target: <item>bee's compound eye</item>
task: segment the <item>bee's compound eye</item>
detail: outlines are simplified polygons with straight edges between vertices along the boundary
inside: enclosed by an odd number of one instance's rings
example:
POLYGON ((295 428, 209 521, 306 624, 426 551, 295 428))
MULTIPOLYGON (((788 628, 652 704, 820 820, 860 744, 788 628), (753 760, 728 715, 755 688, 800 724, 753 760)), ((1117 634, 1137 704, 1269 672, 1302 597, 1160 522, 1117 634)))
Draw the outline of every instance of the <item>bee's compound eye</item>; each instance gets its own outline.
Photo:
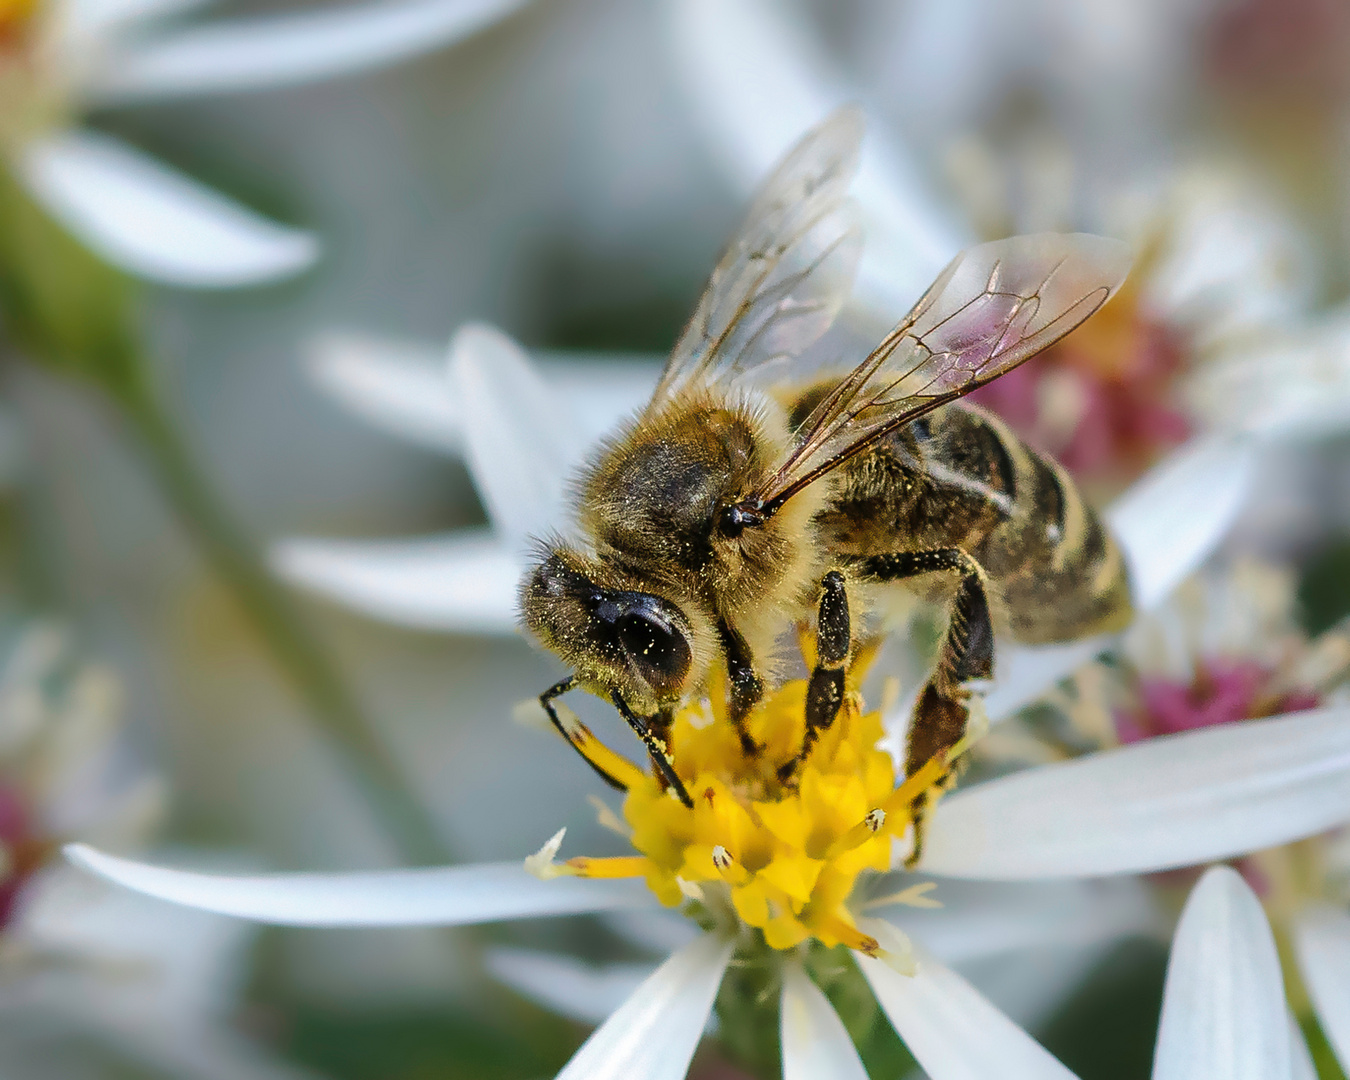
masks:
POLYGON ((617 620, 615 627, 620 642, 640 675, 658 692, 672 692, 678 690, 687 675, 692 659, 690 647, 683 633, 657 612, 648 610, 634 610, 626 613, 617 620))

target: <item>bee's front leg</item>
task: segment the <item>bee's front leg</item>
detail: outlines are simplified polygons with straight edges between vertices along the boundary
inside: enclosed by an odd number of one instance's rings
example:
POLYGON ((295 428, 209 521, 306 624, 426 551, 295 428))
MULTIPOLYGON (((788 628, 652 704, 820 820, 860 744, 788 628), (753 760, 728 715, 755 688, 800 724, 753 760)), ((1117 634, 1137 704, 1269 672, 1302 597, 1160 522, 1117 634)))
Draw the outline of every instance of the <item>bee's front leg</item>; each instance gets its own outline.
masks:
POLYGON ((764 682, 755 669, 749 647, 740 633, 729 625, 725 620, 719 619, 718 630, 725 652, 730 685, 730 697, 729 710, 731 721, 735 727, 744 753, 747 757, 755 757, 760 748, 749 732, 746 720, 750 712, 763 696, 764 682))
POLYGON ((843 700, 846 666, 851 646, 851 620, 845 581, 841 572, 832 570, 822 578, 817 623, 817 660, 808 684, 805 708, 805 731, 801 750, 796 757, 779 768, 778 775, 781 780, 788 781, 809 754, 820 732, 829 728, 833 724, 843 700))
MULTIPOLYGON (((917 701, 907 741, 905 771, 910 776, 938 754, 950 751, 965 735, 969 718, 969 692, 962 684, 972 679, 989 677, 993 670, 993 630, 983 570, 971 556, 957 547, 877 556, 861 560, 860 573, 876 581, 897 581, 939 571, 960 573, 960 583, 953 603, 948 629, 934 670, 917 701)), ((914 845, 906 865, 915 866, 922 853, 925 818, 932 801, 927 792, 913 805, 914 845)))
POLYGON ((553 703, 555 699, 575 688, 577 684, 577 677, 573 675, 557 683, 541 694, 538 699, 555 729, 581 756, 607 784, 619 791, 627 791, 627 786, 621 781, 596 763, 579 745, 574 727, 564 723, 553 703))
POLYGON ((669 734, 669 718, 661 714, 648 720, 638 717, 630 708, 618 690, 612 692, 611 699, 623 718, 644 743, 665 789, 674 791, 681 802, 691 810, 694 805, 683 782, 676 772, 667 739, 669 734))

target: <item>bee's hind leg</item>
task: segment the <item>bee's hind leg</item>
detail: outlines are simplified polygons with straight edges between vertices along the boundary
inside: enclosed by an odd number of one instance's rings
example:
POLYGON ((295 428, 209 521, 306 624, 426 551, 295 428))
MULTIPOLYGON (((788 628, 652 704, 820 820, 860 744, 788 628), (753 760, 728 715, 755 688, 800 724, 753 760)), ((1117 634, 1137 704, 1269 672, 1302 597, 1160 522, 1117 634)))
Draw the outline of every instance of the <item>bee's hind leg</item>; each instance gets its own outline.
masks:
POLYGON ((808 684, 805 707, 805 730, 802 748, 797 756, 780 767, 778 771, 779 780, 788 781, 809 754, 820 732, 829 728, 836 718, 844 697, 846 666, 851 645, 851 623, 848 599, 844 578, 837 570, 832 570, 822 578, 817 624, 817 660, 808 684))
MULTIPOLYGON (((895 581, 939 571, 960 573, 960 582, 952 607, 948 629, 934 670, 917 701, 907 740, 905 774, 912 775, 939 754, 951 751, 965 735, 970 715, 968 702, 970 693, 962 684, 972 679, 989 677, 993 670, 993 629, 983 571, 973 558, 958 547, 878 556, 860 560, 861 574, 876 581, 895 581)), ((927 791, 913 804, 914 845, 905 865, 914 866, 922 855, 926 816, 933 800, 927 791)))

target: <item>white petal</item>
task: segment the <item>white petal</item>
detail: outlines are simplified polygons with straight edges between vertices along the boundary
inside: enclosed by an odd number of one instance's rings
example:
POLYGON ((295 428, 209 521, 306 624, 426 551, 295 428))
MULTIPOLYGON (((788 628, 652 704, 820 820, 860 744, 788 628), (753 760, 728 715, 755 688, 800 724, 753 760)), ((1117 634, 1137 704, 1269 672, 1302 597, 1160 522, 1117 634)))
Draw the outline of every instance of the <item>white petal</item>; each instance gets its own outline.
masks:
POLYGON ((484 957, 484 965, 493 976, 525 997, 562 1016, 583 1023, 593 1025, 601 1023, 638 989, 655 970, 652 963, 612 964, 597 968, 572 957, 532 950, 502 947, 489 950, 484 957))
POLYGON ((549 350, 533 354, 544 381, 562 395, 579 429, 583 443, 588 445, 612 431, 620 421, 636 413, 649 402, 666 358, 651 354, 610 354, 549 350))
POLYGON ((601 916, 601 920, 608 928, 637 949, 656 955, 667 955, 684 947, 702 933, 696 924, 673 909, 662 909, 655 911, 629 912, 618 911, 601 916))
POLYGON ((1252 473, 1254 448, 1250 441, 1237 437, 1200 437, 1173 454, 1132 487, 1107 511, 1107 521, 1124 550, 1131 571, 1136 605, 1142 611, 1151 610, 1212 553, 1228 531, 1241 508, 1252 473))
POLYGON ((98 41, 109 33, 128 28, 133 24, 180 14, 205 5, 211 0, 58 0, 53 6, 59 6, 60 31, 79 41, 98 41))
POLYGON ((1213 429, 1250 431, 1267 437, 1303 440, 1339 433, 1350 427, 1350 310, 1344 306, 1313 321, 1304 319, 1295 331, 1285 327, 1243 335, 1238 344, 1216 352, 1202 363, 1193 365, 1182 389, 1189 407, 1213 429))
POLYGON ((1314 1005, 1320 1025, 1343 1070, 1350 1070, 1350 917, 1344 910, 1319 905, 1301 914, 1295 923, 1294 943, 1300 972, 1314 1005))
POLYGON ((380 3, 335 5, 323 10, 196 26, 126 46, 112 58, 91 91, 100 102, 170 97, 288 86, 380 67, 452 44, 505 17, 522 6, 525 0, 386 0, 380 3))
MULTIPOLYGON (((835 108, 856 96, 827 70, 822 58, 769 0, 685 0, 669 5, 673 45, 685 89, 733 177, 745 194, 754 190, 790 146, 835 108)), ((866 218, 867 242, 859 272, 858 293, 892 321, 903 314, 970 237, 928 190, 904 147, 887 140, 884 130, 874 123, 869 130, 854 191, 866 218)))
POLYGON ((933 958, 921 956, 918 974, 904 976, 880 960, 859 955, 858 962, 884 1012, 914 1057, 932 1080, 1056 1080, 1072 1080, 1074 1074, 999 1011, 962 978, 933 958))
POLYGON ((957 965, 1055 946, 1089 946, 1138 935, 1164 937, 1165 919, 1158 906, 1155 891, 1135 877, 1095 881, 942 883, 933 895, 943 906, 927 910, 896 906, 885 913, 928 953, 949 964, 957 965))
POLYGON ((708 1019, 724 971, 732 953, 733 943, 709 933, 668 958, 586 1042, 558 1075, 558 1080, 683 1080, 708 1019))
POLYGON ((530 537, 562 525, 566 479, 585 451, 585 442, 568 410, 560 405, 518 345, 495 328, 471 323, 458 331, 450 344, 450 377, 463 411, 465 436, 470 468, 477 488, 487 508, 494 527, 510 553, 525 555, 530 537))
MULTIPOLYGON (((317 384, 357 416, 383 431, 440 452, 458 455, 463 452, 463 410, 446 375, 443 349, 430 343, 393 340, 355 333, 331 332, 314 339, 308 348, 307 369, 317 384)), ((642 354, 602 354, 553 351, 536 355, 539 373, 580 426, 582 441, 588 444, 613 429, 622 418, 633 413, 648 401, 662 366, 661 358, 642 354)))
POLYGON ((1101 653, 1108 650, 1116 640, 1116 635, 1103 635, 1092 638, 1066 643, 1037 646, 1029 646, 1008 642, 996 650, 996 674, 984 697, 985 710, 991 722, 1007 719, 1024 706, 1045 694, 1059 682, 1101 653))
POLYGON ((445 373, 443 350, 431 344, 376 338, 354 333, 332 332, 318 336, 308 344, 305 367, 316 384, 359 418, 387 433, 440 452, 456 455, 462 453, 462 411, 445 373))
POLYGON ((1304 838, 1350 819, 1350 710, 1339 708, 1238 723, 1149 740, 1070 761, 1039 767, 963 790, 943 801, 935 812, 922 865, 923 872, 965 878, 1020 880, 1144 872, 1203 863, 1304 838))
POLYGON ((269 556, 270 565, 282 577, 378 619, 405 626, 450 632, 513 635, 516 631, 516 593, 523 566, 489 533, 482 530, 461 530, 452 533, 413 539, 380 541, 291 538, 274 545, 269 556))
POLYGON ((520 862, 341 874, 308 873, 235 876, 189 872, 123 859, 80 844, 66 846, 65 855, 78 866, 141 893, 203 910, 280 925, 315 926, 379 926, 456 925, 637 907, 654 903, 649 891, 640 880, 595 880, 564 876, 545 882, 528 874, 520 862))
POLYGON ((1014 1023, 1028 1031, 1038 1031, 1054 1020, 1077 995, 1110 954, 1113 946, 1107 943, 1083 946, 1066 946, 1051 944, 954 966, 963 977, 1014 1023))
MULTIPOLYGON (((865 910, 881 914, 900 928, 923 952, 954 968, 1019 1026, 1035 1030, 1061 1011, 1112 946, 1127 938, 1151 938, 1163 943, 1169 937, 1175 917, 1160 906, 1156 891, 1138 877, 1122 877, 1104 880, 1043 882, 966 882, 944 879, 930 895, 942 907, 922 910, 898 905, 881 908, 868 904, 865 910)), ((896 875, 876 883, 876 892, 890 896, 913 881, 909 875, 896 875)))
POLYGON ((170 285, 200 288, 219 288, 255 284, 292 276, 312 264, 318 254, 318 243, 311 234, 274 224, 109 136, 89 132, 69 131, 27 144, 18 171, 30 193, 94 252, 133 275, 170 285))
POLYGON ((1210 868, 1190 895, 1178 925, 1169 961, 1152 1080, 1288 1080, 1292 1063, 1287 1010, 1275 942, 1261 904, 1236 871, 1224 866, 1210 868))
POLYGON ((1202 341, 1261 326, 1286 326, 1314 304, 1318 289, 1316 246, 1278 199, 1256 188, 1240 171, 1215 164, 1184 168, 1167 194, 1169 213, 1166 249, 1149 276, 1147 290, 1149 305, 1192 327, 1202 341))
POLYGON ((867 1075, 852 1040, 830 1002, 796 961, 784 966, 781 1005, 782 1080, 867 1080, 867 1075))

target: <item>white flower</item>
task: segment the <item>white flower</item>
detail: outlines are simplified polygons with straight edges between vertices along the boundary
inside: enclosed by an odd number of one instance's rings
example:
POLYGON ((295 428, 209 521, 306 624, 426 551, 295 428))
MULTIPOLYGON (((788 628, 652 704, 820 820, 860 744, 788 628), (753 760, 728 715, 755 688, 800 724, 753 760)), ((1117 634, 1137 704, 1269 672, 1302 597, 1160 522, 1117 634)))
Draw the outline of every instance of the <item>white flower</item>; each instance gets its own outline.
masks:
POLYGON ((272 223, 108 135, 75 126, 86 111, 126 103, 289 85, 367 69, 450 44, 519 8, 525 0, 403 0, 180 27, 167 21, 195 5, 189 0, 22 0, 0 9, 0 161, 31 195, 100 256, 134 275, 177 286, 212 288, 263 282, 294 274, 312 263, 319 249, 312 235, 272 223))
MULTIPOLYGON (((1167 604, 1129 630, 1115 663, 1091 667, 1077 674, 1073 690, 1054 695, 1072 724, 1064 744, 1052 739, 1010 741, 1005 748, 1026 760, 1028 747, 1056 756, 1081 752, 1083 745, 1112 746, 1122 742, 1169 757, 1173 743, 1167 736, 1186 731, 1247 731, 1250 738, 1265 723, 1280 725, 1301 712, 1344 706, 1350 674, 1350 639, 1341 625, 1312 640, 1297 624, 1294 574, 1289 569, 1248 558, 1213 565, 1178 588, 1167 604), (1272 713, 1284 714, 1283 720, 1265 719, 1272 713)), ((1252 851, 1237 864, 1257 889, 1271 921, 1290 939, 1301 940, 1311 911, 1343 910, 1350 901, 1350 830, 1327 821, 1329 831, 1315 830, 1293 845, 1264 844, 1253 835, 1252 851)), ((1163 877, 1150 885, 1164 902, 1176 886, 1176 877, 1163 877)), ((1254 791, 1234 798, 1249 804, 1244 813, 1259 807, 1262 796, 1254 791)), ((1319 784, 1314 771, 1308 774, 1309 792, 1319 784)), ((1317 967, 1320 957, 1315 953, 1308 962, 1317 967)), ((1188 767, 1180 758, 1173 767, 1188 767)))
MULTIPOLYGON (((1298 1025, 1291 1017, 1274 938, 1258 898, 1235 870, 1217 866, 1207 872, 1191 894, 1178 924, 1169 963, 1152 1076, 1157 1080, 1314 1080, 1317 1074, 1298 1025)), ((1311 907, 1301 913, 1295 932, 1293 952, 1299 976, 1307 989, 1315 1015, 1343 1070, 1350 1067, 1350 915, 1341 907, 1311 907)))
POLYGON ((123 848, 141 846, 161 816, 165 791, 159 778, 135 767, 117 722, 118 684, 107 671, 73 663, 60 633, 41 626, 27 632, 6 659, 0 678, 0 1054, 9 1076, 47 1075, 74 1043, 106 1046, 155 1070, 200 1080, 302 1080, 299 1072, 277 1063, 229 1027, 228 1014, 236 1003, 250 931, 210 914, 174 908, 92 884, 55 858, 59 845, 76 837, 123 848))
MULTIPOLYGON (((1187 430, 1255 430, 1283 437, 1344 429, 1350 418, 1350 317, 1344 309, 1313 315, 1319 288, 1316 245, 1286 206, 1238 162, 1195 154, 1180 157, 1157 131, 1125 151, 1067 144, 1069 136, 1010 121, 994 123, 1001 139, 1015 148, 998 154, 970 133, 997 111, 1007 83, 1049 79, 1062 129, 1091 128, 1104 101, 1123 109, 1124 89, 1105 90, 1098 80, 1116 78, 1146 97, 1157 90, 1153 64, 1177 72, 1179 16, 1160 6, 1106 14, 1098 7, 919 3, 891 16, 857 15, 862 52, 882 52, 897 85, 850 82, 822 38, 789 8, 763 0, 680 0, 666 5, 669 46, 694 116, 740 192, 747 195, 792 137, 844 102, 862 98, 872 122, 855 196, 863 209, 868 234, 855 297, 874 325, 890 326, 956 251, 983 236, 1066 228, 1128 237, 1145 256, 1110 307, 1044 356, 980 391, 980 401, 1003 414, 1018 432, 1081 476, 1110 481, 1111 491, 1187 430), (913 138, 954 99, 962 106, 927 144, 913 138), (901 95, 900 111, 920 112, 898 124, 885 122, 888 94, 901 95), (1044 37, 1076 45, 1024 54, 1044 37), (1100 94, 1062 82, 1070 68, 1100 94), (964 197, 936 192, 939 179, 964 197), (1101 68, 1080 64, 1102 53, 1101 68), (1136 33, 1139 47, 1121 46, 1136 33)), ((1133 111, 1106 128, 1115 136, 1142 123, 1133 111)))
MULTIPOLYGON (((525 863, 359 874, 216 877, 120 859, 83 845, 67 849, 77 864, 143 893, 219 913, 293 926, 455 925, 688 902, 702 929, 651 972, 578 1052, 563 1077, 651 1075, 678 1078, 686 1071, 733 952, 780 977, 788 1015, 806 1017, 820 1042, 789 1037, 782 1044, 789 1070, 807 1069, 825 1053, 837 1069, 855 1068, 856 1058, 840 1026, 802 981, 798 943, 847 944, 882 1009, 931 1078, 992 1075, 1063 1077, 1069 1073, 930 949, 922 919, 897 916, 893 925, 868 913, 895 904, 930 903, 927 887, 903 889, 898 896, 857 889, 844 908, 840 893, 880 852, 884 866, 888 829, 904 829, 909 788, 925 782, 919 774, 889 796, 849 784, 875 785, 879 779, 866 748, 870 722, 853 706, 832 730, 831 739, 861 740, 852 752, 820 743, 804 767, 799 795, 755 796, 765 826, 746 816, 735 799, 716 796, 687 811, 663 795, 655 780, 610 755, 602 759, 628 786, 625 811, 639 856, 554 862, 561 834, 525 863), (805 879, 810 898, 794 914, 774 904, 805 879), (820 764, 823 784, 843 785, 838 800, 815 800, 811 772, 820 764), (812 856, 792 836, 835 836, 823 854, 812 856), (861 813, 871 797, 887 810, 861 813)), ((1336 708, 1205 730, 1061 762, 969 788, 940 802, 932 821, 922 872, 975 882, 1055 881, 1147 872, 1222 858, 1304 837, 1350 820, 1350 711, 1336 708)), ((705 765, 740 743, 721 738, 725 723, 675 731, 676 745, 703 737, 705 765)), ((495 957, 494 966, 519 986, 539 985, 539 960, 530 953, 495 957)), ((1007 913, 1024 939, 1053 935, 1044 912, 1007 913)), ((633 972, 568 984, 577 996, 596 988, 608 995, 633 972)), ((590 754, 610 754, 579 728, 573 742, 590 754)), ((791 703, 789 692, 763 710, 767 725, 791 703)), ((1006 928, 988 935, 1005 952, 1011 936, 1006 928)), ((934 945, 941 949, 942 923, 927 923, 934 945)), ((713 774, 697 773, 697 787, 719 783, 713 774)), ((574 1016, 586 1012, 585 1001, 573 1001, 574 1016)))

